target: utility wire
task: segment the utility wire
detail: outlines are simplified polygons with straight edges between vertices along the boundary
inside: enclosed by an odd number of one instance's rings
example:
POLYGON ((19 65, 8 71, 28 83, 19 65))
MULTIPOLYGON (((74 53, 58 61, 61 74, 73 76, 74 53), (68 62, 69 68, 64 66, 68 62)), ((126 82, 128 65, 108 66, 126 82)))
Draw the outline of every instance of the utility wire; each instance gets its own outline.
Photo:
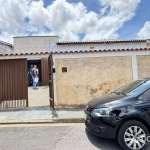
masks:
POLYGON ((119 38, 123 38, 131 35, 139 31, 143 28, 143 24, 142 24, 138 26, 132 30, 129 31, 129 32, 119 38))

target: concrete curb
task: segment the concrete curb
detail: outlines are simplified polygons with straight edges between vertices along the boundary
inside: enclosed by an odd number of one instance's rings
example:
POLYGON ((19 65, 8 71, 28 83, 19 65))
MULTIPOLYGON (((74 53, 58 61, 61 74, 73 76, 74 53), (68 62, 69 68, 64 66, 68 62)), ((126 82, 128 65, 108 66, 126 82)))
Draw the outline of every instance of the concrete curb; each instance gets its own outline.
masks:
POLYGON ((56 123, 83 123, 84 122, 84 118, 53 118, 55 119, 43 120, 6 120, 0 121, 0 125, 9 124, 41 124, 56 123))
POLYGON ((55 118, 57 119, 53 119, 53 123, 83 123, 85 119, 83 118, 55 118))

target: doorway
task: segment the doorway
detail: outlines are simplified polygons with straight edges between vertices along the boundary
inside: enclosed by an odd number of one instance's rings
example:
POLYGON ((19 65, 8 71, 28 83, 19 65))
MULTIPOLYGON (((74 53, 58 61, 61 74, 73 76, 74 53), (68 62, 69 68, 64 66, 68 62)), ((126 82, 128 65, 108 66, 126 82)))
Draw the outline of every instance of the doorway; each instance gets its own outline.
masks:
MULTIPOLYGON (((27 67, 28 70, 31 66, 32 64, 33 66, 36 65, 37 66, 39 73, 39 80, 38 85, 41 85, 42 81, 42 77, 41 66, 41 58, 36 58, 38 59, 33 59, 29 60, 31 59, 27 60, 27 65, 28 69, 27 67)), ((29 84, 28 82, 28 86, 32 86, 32 85, 31 81, 29 84)))
POLYGON ((49 82, 48 73, 49 73, 48 70, 49 70, 48 67, 48 58, 32 58, 27 60, 27 64, 28 68, 26 69, 30 68, 31 65, 36 65, 38 69, 39 73, 39 80, 36 86, 36 90, 34 90, 32 85, 31 83, 28 87, 28 95, 29 107, 43 107, 48 106, 48 107, 50 106, 49 93, 49 89, 48 80, 49 82))

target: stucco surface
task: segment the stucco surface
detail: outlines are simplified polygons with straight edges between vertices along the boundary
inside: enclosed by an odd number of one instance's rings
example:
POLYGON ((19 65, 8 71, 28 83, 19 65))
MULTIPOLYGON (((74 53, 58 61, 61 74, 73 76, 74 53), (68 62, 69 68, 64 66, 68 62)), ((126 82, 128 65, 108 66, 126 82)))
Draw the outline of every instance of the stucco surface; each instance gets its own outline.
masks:
POLYGON ((132 71, 131 58, 132 57, 129 56, 125 57, 113 57, 91 58, 87 58, 65 59, 56 59, 56 89, 57 103, 57 107, 77 107, 85 105, 87 102, 93 98, 103 95, 112 91, 119 87, 125 83, 132 81, 133 77, 132 76, 132 71), (62 67, 67 67, 67 73, 62 73, 62 67))
POLYGON ((49 44, 57 43, 58 41, 58 36, 35 36, 31 37, 32 36, 28 37, 18 37, 16 38, 15 36, 14 41, 14 53, 29 53, 33 52, 31 53, 40 52, 49 52, 50 50, 49 46, 51 45, 49 44))
POLYGON ((137 60, 138 72, 138 76, 139 78, 150 77, 150 55, 144 56, 145 55, 141 56, 137 56, 137 60))

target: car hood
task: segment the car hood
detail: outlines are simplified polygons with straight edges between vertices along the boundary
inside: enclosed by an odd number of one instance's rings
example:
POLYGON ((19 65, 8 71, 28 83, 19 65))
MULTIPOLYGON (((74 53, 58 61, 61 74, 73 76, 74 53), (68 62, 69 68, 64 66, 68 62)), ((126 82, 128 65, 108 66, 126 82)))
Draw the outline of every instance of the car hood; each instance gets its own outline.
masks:
POLYGON ((130 100, 134 97, 130 96, 126 96, 119 94, 121 95, 119 95, 112 93, 113 94, 109 94, 99 97, 92 99, 94 100, 89 101, 87 105, 92 108, 108 107, 114 107, 112 106, 122 105, 124 104, 124 100, 126 100, 126 104, 129 103, 130 103, 130 104, 134 102, 130 100))

